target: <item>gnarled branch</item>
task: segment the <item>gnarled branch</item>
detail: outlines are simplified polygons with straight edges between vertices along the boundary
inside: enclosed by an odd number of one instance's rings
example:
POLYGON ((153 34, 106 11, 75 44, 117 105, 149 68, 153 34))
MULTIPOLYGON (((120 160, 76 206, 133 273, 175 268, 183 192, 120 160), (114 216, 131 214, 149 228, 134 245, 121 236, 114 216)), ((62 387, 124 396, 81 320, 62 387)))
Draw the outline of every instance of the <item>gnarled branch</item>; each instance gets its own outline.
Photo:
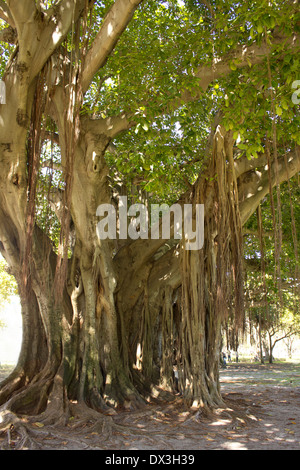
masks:
MULTIPOLYGON (((240 181, 239 187, 240 205, 240 212, 242 224, 246 222, 256 209, 260 202, 269 192, 269 179, 268 170, 267 168, 258 173, 254 171, 247 177, 247 181, 240 181)), ((287 164, 285 166, 284 157, 278 158, 278 183, 282 183, 297 174, 300 170, 300 146, 297 146, 294 152, 290 152, 287 159, 287 164)), ((275 162, 273 162, 271 170, 271 177, 272 179, 271 184, 273 188, 277 184, 275 170, 275 162)))
MULTIPOLYGON (((33 21, 36 10, 35 0, 7 0, 7 5, 15 26, 18 31, 18 33, 22 30, 23 26, 30 21, 33 21)), ((3 3, 5 2, 0 2, 3 3)))

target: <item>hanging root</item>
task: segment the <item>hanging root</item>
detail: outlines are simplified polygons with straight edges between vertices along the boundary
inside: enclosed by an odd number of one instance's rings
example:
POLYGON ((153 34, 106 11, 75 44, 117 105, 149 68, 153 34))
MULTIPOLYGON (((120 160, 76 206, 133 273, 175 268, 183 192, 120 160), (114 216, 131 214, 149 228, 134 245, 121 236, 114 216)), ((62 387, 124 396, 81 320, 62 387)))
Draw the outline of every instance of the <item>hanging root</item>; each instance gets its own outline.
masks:
POLYGON ((213 408, 223 405, 218 384, 218 365, 217 360, 219 352, 221 324, 230 313, 234 315, 236 326, 242 325, 244 309, 243 300, 242 229, 238 205, 238 195, 233 160, 233 139, 231 133, 226 131, 222 126, 218 126, 214 135, 213 150, 213 157, 205 171, 205 177, 199 179, 190 197, 194 203, 199 204, 206 200, 203 249, 189 251, 183 241, 181 250, 182 292, 182 317, 180 337, 181 361, 179 375, 180 385, 185 390, 184 397, 196 407, 208 406, 213 408))

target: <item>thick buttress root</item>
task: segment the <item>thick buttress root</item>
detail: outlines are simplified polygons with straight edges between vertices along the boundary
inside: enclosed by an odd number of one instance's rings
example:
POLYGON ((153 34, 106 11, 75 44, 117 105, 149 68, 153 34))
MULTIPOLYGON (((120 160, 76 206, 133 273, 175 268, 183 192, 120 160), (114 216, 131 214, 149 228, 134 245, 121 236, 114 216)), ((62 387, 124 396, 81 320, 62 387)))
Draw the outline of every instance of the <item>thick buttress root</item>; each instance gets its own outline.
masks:
POLYGON ((41 447, 38 443, 33 437, 34 432, 30 430, 28 424, 23 420, 19 418, 13 413, 5 409, 0 412, 0 438, 3 438, 2 443, 0 440, 0 450, 7 450, 13 448, 17 450, 25 449, 36 450, 40 449, 41 447))
MULTIPOLYGON (((90 448, 101 449, 105 448, 115 436, 127 436, 135 438, 140 435, 140 431, 136 426, 126 422, 123 425, 116 410, 112 416, 110 416, 98 412, 90 408, 84 403, 71 403, 64 416, 60 409, 50 420, 50 411, 41 414, 37 416, 25 417, 20 417, 5 408, 0 411, 0 449, 5 450, 36 450, 43 449, 46 443, 59 442, 60 445, 67 441, 73 446, 80 449, 90 448), (94 445, 85 444, 82 436, 87 430, 89 435, 98 435, 100 444, 94 445)), ((139 415, 144 417, 144 411, 139 411, 134 414, 135 418, 139 415)), ((144 437, 152 440, 151 435, 147 433, 143 433, 144 437)))

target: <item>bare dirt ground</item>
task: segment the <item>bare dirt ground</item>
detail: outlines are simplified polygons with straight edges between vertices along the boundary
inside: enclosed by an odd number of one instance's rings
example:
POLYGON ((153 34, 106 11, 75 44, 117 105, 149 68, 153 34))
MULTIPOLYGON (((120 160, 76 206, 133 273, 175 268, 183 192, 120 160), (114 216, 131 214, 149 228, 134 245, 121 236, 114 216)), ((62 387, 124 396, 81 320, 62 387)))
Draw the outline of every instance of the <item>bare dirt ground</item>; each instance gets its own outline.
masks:
MULTIPOLYGON (((30 434, 35 444, 35 449, 48 450, 103 450, 112 451, 123 450, 182 451, 205 450, 300 450, 300 364, 285 363, 270 365, 231 363, 226 368, 221 370, 221 385, 226 407, 218 409, 212 414, 206 414, 186 408, 180 397, 164 403, 147 405, 144 410, 121 412, 113 416, 106 416, 105 420, 96 424, 91 422, 81 423, 71 418, 67 426, 57 428, 45 426, 37 420, 29 425, 30 434)), ((9 434, 5 433, 0 434, 0 447, 7 449, 18 448, 18 437, 12 428, 9 434)), ((9 369, 1 367, 0 372, 0 381, 8 374, 9 369)))

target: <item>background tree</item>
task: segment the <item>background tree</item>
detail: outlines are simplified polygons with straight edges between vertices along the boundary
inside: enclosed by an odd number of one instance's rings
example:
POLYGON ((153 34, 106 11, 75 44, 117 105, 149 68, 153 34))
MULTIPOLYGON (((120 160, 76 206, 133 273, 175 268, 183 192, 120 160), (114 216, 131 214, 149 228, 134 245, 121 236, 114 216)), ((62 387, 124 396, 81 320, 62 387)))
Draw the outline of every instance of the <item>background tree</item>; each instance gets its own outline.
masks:
MULTIPOLYGON (((249 321, 254 323, 258 329, 260 338, 267 336, 266 342, 269 346, 266 354, 271 362, 272 360, 271 351, 277 342, 273 344, 272 338, 276 335, 277 340, 286 336, 298 334, 299 308, 299 286, 298 282, 299 264, 299 243, 298 238, 300 217, 298 211, 299 186, 297 176, 280 186, 280 207, 282 211, 281 241, 280 256, 276 258, 274 243, 274 227, 272 217, 271 197, 262 201, 259 211, 250 218, 244 228, 245 252, 247 267, 247 279, 246 286, 249 321), (275 264, 279 260, 280 279, 278 279, 278 269, 275 264)), ((260 341, 260 355, 262 360, 264 355, 263 347, 263 341, 260 341)), ((274 190, 274 200, 277 192, 274 190)))

